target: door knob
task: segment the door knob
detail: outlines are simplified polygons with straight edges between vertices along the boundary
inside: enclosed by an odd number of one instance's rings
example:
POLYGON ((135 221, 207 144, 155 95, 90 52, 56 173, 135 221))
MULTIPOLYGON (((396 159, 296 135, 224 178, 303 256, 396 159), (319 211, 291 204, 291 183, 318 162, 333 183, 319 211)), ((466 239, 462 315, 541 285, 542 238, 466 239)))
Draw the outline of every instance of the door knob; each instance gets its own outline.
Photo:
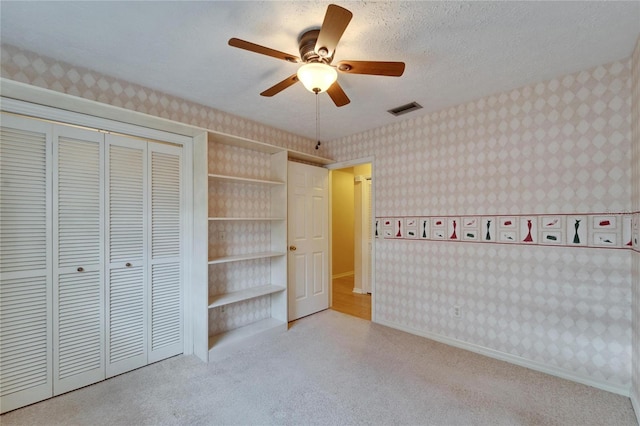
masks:
POLYGON ((289 250, 292 251, 296 251, 297 249, 297 247, 293 245, 291 245, 290 247, 289 245, 289 250))
POLYGON ((78 267, 77 270, 79 272, 83 272, 84 270, 84 268, 82 267, 78 267))
POLYGON ((125 267, 126 265, 126 267, 130 267, 133 265, 130 263, 126 263, 125 267))

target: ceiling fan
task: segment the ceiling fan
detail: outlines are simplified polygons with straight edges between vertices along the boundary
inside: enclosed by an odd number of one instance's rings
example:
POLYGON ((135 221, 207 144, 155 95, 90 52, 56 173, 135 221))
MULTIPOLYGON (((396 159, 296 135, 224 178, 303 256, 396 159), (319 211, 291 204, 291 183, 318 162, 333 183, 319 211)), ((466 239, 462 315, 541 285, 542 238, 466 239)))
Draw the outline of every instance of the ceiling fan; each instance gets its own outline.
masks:
POLYGON ((310 91, 317 94, 326 91, 338 108, 347 104, 350 100, 337 81, 337 72, 352 74, 362 74, 400 77, 403 73, 406 66, 403 62, 360 61, 344 60, 332 65, 336 47, 353 15, 350 11, 334 4, 329 4, 321 28, 304 32, 299 38, 299 47, 300 57, 232 37, 228 42, 230 46, 273 57, 293 63, 304 63, 295 74, 290 76, 261 93, 262 96, 271 97, 300 81, 310 91))

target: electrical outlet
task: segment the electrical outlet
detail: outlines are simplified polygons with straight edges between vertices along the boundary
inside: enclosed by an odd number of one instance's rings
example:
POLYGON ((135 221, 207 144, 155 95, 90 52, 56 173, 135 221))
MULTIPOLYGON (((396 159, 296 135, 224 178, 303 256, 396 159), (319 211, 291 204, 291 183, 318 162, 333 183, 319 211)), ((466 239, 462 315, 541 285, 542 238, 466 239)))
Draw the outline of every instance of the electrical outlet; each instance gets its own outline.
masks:
POLYGON ((456 318, 461 318, 461 310, 460 306, 456 306, 458 305, 454 306, 453 305, 451 312, 453 317, 456 318))

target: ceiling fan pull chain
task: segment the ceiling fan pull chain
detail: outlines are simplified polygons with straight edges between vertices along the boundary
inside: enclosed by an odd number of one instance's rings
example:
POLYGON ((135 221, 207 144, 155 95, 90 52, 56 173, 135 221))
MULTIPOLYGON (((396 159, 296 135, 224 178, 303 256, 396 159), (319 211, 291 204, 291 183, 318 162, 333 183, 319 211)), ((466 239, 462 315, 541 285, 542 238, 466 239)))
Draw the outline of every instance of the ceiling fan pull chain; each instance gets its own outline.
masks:
POLYGON ((319 97, 317 91, 316 94, 316 137, 317 143, 315 147, 316 150, 318 150, 321 144, 320 140, 319 139, 319 97))

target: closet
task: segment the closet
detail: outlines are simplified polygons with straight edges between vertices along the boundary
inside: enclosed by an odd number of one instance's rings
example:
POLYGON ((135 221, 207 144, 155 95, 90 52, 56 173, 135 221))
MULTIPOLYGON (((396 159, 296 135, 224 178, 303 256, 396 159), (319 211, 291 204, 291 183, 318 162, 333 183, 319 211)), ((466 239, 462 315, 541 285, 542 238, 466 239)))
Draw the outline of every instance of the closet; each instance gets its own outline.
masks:
POLYGON ((182 227, 182 146, 168 144, 2 113, 0 141, 0 410, 4 412, 81 387, 170 356, 183 352, 182 227))

